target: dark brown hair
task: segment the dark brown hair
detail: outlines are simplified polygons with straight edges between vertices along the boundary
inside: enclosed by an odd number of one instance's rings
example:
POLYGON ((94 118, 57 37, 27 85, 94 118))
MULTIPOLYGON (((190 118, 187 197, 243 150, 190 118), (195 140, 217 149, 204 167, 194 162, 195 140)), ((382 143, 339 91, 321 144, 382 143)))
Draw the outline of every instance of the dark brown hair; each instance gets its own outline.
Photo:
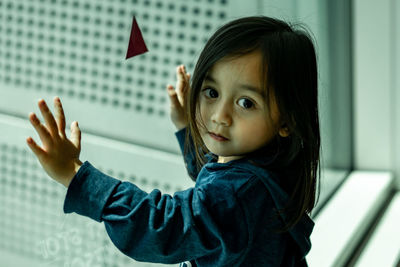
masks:
POLYGON ((311 36, 303 29, 295 29, 287 23, 276 19, 263 16, 252 16, 238 19, 225 24, 214 33, 206 44, 200 55, 194 70, 190 90, 185 103, 189 123, 186 144, 193 142, 195 151, 188 151, 189 145, 184 153, 195 153, 199 169, 205 162, 204 154, 208 152, 201 138, 196 120, 199 94, 204 78, 211 67, 222 58, 244 55, 257 50, 261 51, 263 63, 261 71, 263 75, 266 103, 270 103, 270 96, 273 95, 277 104, 281 121, 291 134, 287 137, 276 136, 273 140, 276 156, 273 162, 264 163, 263 167, 269 170, 281 171, 296 174, 288 177, 283 189, 289 194, 290 200, 284 211, 287 217, 285 230, 289 229, 297 223, 305 213, 310 213, 316 203, 316 185, 319 178, 320 148, 320 135, 318 109, 318 75, 315 49, 311 36))

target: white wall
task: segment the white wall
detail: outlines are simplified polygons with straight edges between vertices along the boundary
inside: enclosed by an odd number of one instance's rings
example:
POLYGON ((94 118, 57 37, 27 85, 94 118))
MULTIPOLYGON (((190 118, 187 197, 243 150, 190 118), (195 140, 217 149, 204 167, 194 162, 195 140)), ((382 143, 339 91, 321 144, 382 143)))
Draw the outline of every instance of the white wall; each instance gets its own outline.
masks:
MULTIPOLYGON (((400 4, 394 0, 383 0, 379 1, 369 0, 354 0, 353 5, 353 57, 354 63, 353 67, 354 79, 354 125, 355 169, 391 170, 398 174, 400 170, 399 150, 400 146, 400 106, 399 81, 397 77, 399 62, 399 49, 397 45, 400 37, 399 29, 400 4)), ((397 176, 397 185, 400 186, 400 180, 397 176)))
POLYGON ((395 116, 394 139, 394 147, 392 150, 392 158, 393 156, 392 165, 392 169, 395 171, 397 184, 397 188, 400 189, 400 125, 400 86, 400 79, 399 75, 400 67, 400 47, 399 49, 400 41, 400 5, 399 1, 392 0, 392 5, 393 23, 394 27, 393 31, 395 36, 394 35, 392 43, 393 51, 393 61, 391 73, 392 80, 393 82, 392 91, 394 95, 393 98, 395 100, 394 111, 395 116))

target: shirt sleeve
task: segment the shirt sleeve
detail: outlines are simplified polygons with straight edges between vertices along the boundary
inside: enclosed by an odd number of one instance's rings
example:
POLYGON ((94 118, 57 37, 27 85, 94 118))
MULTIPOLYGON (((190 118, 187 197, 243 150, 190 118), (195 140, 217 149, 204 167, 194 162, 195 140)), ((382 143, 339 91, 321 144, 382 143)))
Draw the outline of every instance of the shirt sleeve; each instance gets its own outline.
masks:
POLYGON ((184 160, 186 168, 190 177, 195 181, 197 177, 200 170, 197 166, 194 148, 194 144, 193 144, 192 140, 190 140, 189 149, 188 153, 185 154, 185 144, 186 134, 187 128, 183 128, 175 133, 177 139, 183 156, 184 156, 184 160))
POLYGON ((102 173, 86 161, 81 167, 69 186, 64 204, 64 213, 76 212, 81 215, 89 217, 99 222, 104 222, 107 233, 114 244, 121 252, 138 261, 155 262, 169 264, 200 258, 208 262, 213 266, 217 266, 238 260, 246 249, 248 242, 248 233, 243 211, 241 207, 235 200, 233 196, 224 191, 202 187, 196 187, 177 192, 173 195, 163 194, 157 189, 147 193, 132 183, 120 181, 102 173), (225 198, 219 196, 219 202, 212 194, 228 194, 225 198))

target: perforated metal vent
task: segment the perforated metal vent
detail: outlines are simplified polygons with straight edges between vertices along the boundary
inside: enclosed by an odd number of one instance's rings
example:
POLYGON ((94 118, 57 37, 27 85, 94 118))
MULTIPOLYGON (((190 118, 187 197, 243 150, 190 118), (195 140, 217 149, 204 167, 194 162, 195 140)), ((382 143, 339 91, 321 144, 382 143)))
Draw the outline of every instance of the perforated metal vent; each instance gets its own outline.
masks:
MULTIPOLYGON (((226 9, 227 1, 178 1, 174 0, 154 1, 128 1, 124 0, 104 1, 52 0, 22 1, 6 0, 0 2, 0 82, 4 94, 12 98, 20 96, 38 98, 60 96, 63 101, 67 100, 81 111, 89 106, 102 109, 108 106, 117 117, 119 113, 132 114, 133 121, 119 120, 115 128, 99 129, 98 124, 108 122, 91 112, 79 113, 74 120, 80 120, 81 124, 95 132, 100 129, 102 134, 132 140, 137 143, 150 143, 157 147, 157 141, 147 139, 148 128, 135 130, 135 135, 123 126, 151 121, 153 131, 165 131, 165 125, 170 123, 167 114, 166 84, 175 82, 175 66, 185 64, 191 72, 199 52, 214 29, 222 23, 226 17, 226 9), (127 60, 125 58, 129 38, 132 16, 136 16, 149 52, 127 60)), ((166 139, 160 141, 165 148, 177 151, 175 145, 165 145, 166 139)), ((9 110, 10 102, 4 102, 2 109, 9 110)), ((14 111, 22 115, 21 108, 14 111)))

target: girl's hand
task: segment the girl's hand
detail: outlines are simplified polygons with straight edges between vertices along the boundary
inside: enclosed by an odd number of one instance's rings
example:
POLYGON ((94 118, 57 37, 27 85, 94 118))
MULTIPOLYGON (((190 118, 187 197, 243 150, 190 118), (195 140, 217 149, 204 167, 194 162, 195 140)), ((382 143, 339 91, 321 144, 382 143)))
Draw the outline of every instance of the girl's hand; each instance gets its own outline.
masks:
POLYGON ((172 121, 178 130, 186 127, 188 123, 185 113, 184 102, 187 93, 190 88, 189 82, 190 80, 190 74, 186 72, 185 65, 181 65, 176 68, 176 72, 177 78, 176 89, 171 85, 167 85, 167 91, 169 95, 171 106, 170 116, 172 121))
POLYGON ((30 113, 29 116, 30 121, 37 132, 43 144, 43 148, 37 145, 35 141, 31 137, 27 138, 28 145, 38 159, 43 168, 50 177, 66 187, 68 187, 70 183, 82 164, 79 158, 81 147, 81 132, 76 121, 71 124, 71 135, 70 139, 67 138, 65 132, 65 117, 61 102, 59 98, 55 96, 54 100, 54 104, 57 116, 57 122, 54 118, 51 112, 43 99, 39 100, 38 105, 45 121, 46 125, 43 125, 39 120, 34 113, 30 113))

